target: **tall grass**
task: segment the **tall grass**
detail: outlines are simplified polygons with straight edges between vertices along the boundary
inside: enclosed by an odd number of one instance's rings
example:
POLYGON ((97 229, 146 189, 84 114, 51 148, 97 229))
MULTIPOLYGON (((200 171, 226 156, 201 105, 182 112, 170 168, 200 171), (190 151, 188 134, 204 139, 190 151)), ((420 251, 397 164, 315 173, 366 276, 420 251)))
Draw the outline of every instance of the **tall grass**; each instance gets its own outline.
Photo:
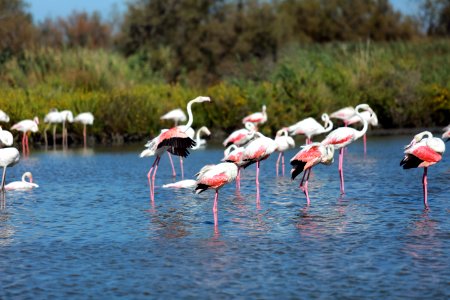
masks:
MULTIPOLYGON (((208 95, 213 99, 213 103, 206 103, 193 107, 196 118, 194 126, 206 125, 216 130, 230 131, 240 127, 241 118, 250 112, 260 110, 263 103, 268 106, 269 121, 262 129, 264 133, 271 134, 277 129, 309 116, 319 117, 322 112, 331 112, 344 106, 365 102, 369 103, 378 114, 381 126, 385 128, 424 126, 443 126, 450 122, 450 40, 436 40, 402 43, 371 44, 367 43, 292 46, 283 50, 277 63, 267 71, 267 66, 254 65, 261 68, 257 80, 253 78, 228 78, 211 86, 199 87, 165 83, 158 74, 152 72, 138 56, 125 58, 117 54, 101 50, 91 51, 83 49, 62 51, 43 49, 27 52, 3 65, 0 71, 0 108, 10 115, 11 123, 38 115, 41 119, 51 108, 70 109, 75 113, 90 111, 97 117, 91 131, 99 140, 107 140, 112 136, 122 135, 127 141, 157 134, 159 129, 173 125, 159 120, 159 116, 171 109, 185 106, 187 101, 199 95, 208 95)), ((71 130, 81 135, 81 126, 72 125, 71 130)))

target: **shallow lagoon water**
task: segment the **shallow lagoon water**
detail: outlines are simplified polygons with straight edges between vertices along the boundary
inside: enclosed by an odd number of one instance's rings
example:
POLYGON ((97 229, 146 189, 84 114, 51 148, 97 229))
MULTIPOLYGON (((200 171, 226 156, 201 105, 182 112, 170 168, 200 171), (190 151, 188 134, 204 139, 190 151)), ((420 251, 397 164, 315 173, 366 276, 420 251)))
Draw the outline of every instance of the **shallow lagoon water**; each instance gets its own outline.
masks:
MULTIPOLYGON (((24 171, 31 171, 40 188, 27 192, 7 192, 6 206, 0 213, 0 299, 73 298, 85 299, 138 298, 281 298, 367 298, 448 299, 450 295, 450 198, 448 191, 450 172, 450 148, 444 155, 443 161, 429 169, 429 211, 423 211, 421 178, 422 170, 404 170, 399 167, 403 146, 410 142, 411 136, 368 137, 368 155, 362 154, 362 141, 351 145, 345 157, 344 166, 347 193, 340 198, 337 159, 332 166, 317 166, 312 172, 309 185, 311 205, 307 208, 304 195, 298 188, 299 178, 293 183, 289 177, 275 177, 275 155, 261 164, 261 204, 256 206, 255 167, 251 166, 244 171, 240 194, 236 192, 234 183, 221 189, 219 197, 219 233, 214 232, 212 209, 213 190, 196 196, 189 190, 161 189, 162 184, 173 182, 167 157, 162 158, 156 181, 155 205, 151 206, 146 174, 154 158, 139 159, 138 154, 142 148, 121 148, 34 152, 8 171, 7 181, 18 180, 24 171)), ((186 179, 191 178, 205 163, 217 163, 223 156, 221 148, 211 147, 205 150, 193 151, 185 162, 186 179)), ((297 150, 287 152, 287 162, 297 150)))

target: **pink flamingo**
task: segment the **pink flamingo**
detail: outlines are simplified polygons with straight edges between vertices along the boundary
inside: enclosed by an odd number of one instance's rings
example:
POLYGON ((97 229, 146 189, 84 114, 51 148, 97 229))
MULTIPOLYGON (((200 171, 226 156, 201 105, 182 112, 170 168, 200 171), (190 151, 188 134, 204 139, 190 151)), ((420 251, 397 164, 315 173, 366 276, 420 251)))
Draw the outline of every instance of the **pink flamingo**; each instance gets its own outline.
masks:
POLYGON ((442 159, 442 155, 445 151, 445 144, 441 139, 434 137, 428 130, 415 135, 410 144, 405 147, 405 156, 399 165, 404 167, 402 169, 407 169, 420 167, 424 167, 423 180, 422 178, 424 202, 425 209, 428 209, 427 194, 427 171, 428 167, 437 163, 442 159))
POLYGON ((22 145, 23 150, 23 154, 25 155, 29 154, 28 134, 26 134, 30 131, 32 132, 36 132, 38 131, 38 127, 39 121, 38 117, 34 117, 34 119, 32 120, 23 120, 15 124, 10 128, 13 130, 17 130, 23 132, 22 145))
POLYGON ((361 117, 360 110, 362 109, 372 111, 368 104, 359 104, 355 109, 355 113, 359 116, 363 123, 363 128, 359 131, 353 128, 347 127, 340 127, 330 132, 326 138, 322 142, 323 146, 324 145, 334 144, 335 149, 340 149, 339 156, 339 164, 338 168, 340 176, 340 188, 341 194, 345 194, 344 185, 343 162, 344 151, 343 150, 346 146, 363 136, 367 130, 368 124, 366 120, 361 117))
POLYGON ((155 155, 156 157, 154 162, 147 175, 150 188, 150 192, 152 203, 154 200, 154 190, 156 173, 161 156, 167 151, 175 155, 182 157, 187 157, 189 153, 188 149, 193 147, 195 145, 195 141, 187 135, 185 131, 190 128, 193 122, 192 107, 191 109, 193 103, 199 103, 207 101, 209 102, 211 98, 200 96, 188 102, 187 109, 189 118, 188 123, 184 126, 184 130, 178 126, 172 128, 168 130, 162 130, 160 134, 145 145, 149 148, 141 152, 141 157, 151 156, 155 155))
POLYGON ((284 176, 285 171, 284 152, 291 148, 295 148, 295 142, 293 138, 289 136, 288 137, 288 133, 287 128, 282 128, 284 129, 281 129, 276 133, 275 142, 278 145, 277 150, 279 152, 278 158, 276 164, 276 174, 278 177, 279 169, 279 165, 280 159, 281 157, 282 165, 282 175, 284 176))
POLYGON ((257 191, 259 191, 259 177, 260 161, 267 159, 278 147, 277 143, 272 139, 265 136, 259 132, 256 132, 255 135, 259 136, 255 140, 251 141, 245 149, 244 154, 242 159, 244 164, 243 167, 245 168, 251 164, 256 163, 256 181, 257 191))
POLYGON ((208 189, 215 189, 215 194, 213 208, 214 222, 214 226, 216 233, 218 230, 218 192, 220 188, 236 179, 238 171, 238 167, 233 163, 226 162, 215 165, 207 165, 202 168, 197 175, 197 179, 196 186, 194 190, 196 194, 198 194, 208 189))
POLYGON ((449 125, 443 129, 444 133, 443 132, 442 139, 446 142, 450 140, 450 125, 449 125))
POLYGON ((330 144, 330 145, 325 146, 320 143, 314 143, 307 145, 302 147, 302 148, 290 161, 293 168, 291 171, 292 181, 299 174, 304 171, 302 179, 299 186, 305 194, 307 201, 307 205, 311 204, 308 191, 308 182, 310 174, 312 167, 320 163, 327 165, 329 165, 333 162, 334 150, 334 145, 330 144), (303 184, 306 175, 306 180, 304 186, 303 184))
POLYGON ((261 124, 264 124, 267 120, 266 106, 264 104, 262 107, 262 112, 256 112, 251 114, 247 116, 242 119, 242 123, 244 124, 248 122, 254 123, 256 127, 257 125, 261 124))
POLYGON ((230 162, 236 164, 238 168, 238 171, 236 179, 236 189, 240 191, 240 179, 241 167, 246 164, 242 161, 245 149, 246 148, 240 147, 235 146, 237 145, 230 145, 224 152, 224 158, 221 160, 224 162, 230 162))
POLYGON ((31 172, 25 172, 22 176, 22 180, 20 181, 15 181, 10 183, 5 186, 5 190, 28 190, 39 187, 36 183, 33 183, 33 177, 31 172), (30 181, 26 181, 26 178, 30 179, 28 180, 30 181))
POLYGON ((355 115, 355 108, 351 106, 349 106, 344 108, 343 108, 330 114, 330 118, 334 118, 342 120, 344 123, 346 128, 348 126, 347 121, 350 118, 355 115))
MULTIPOLYGON (((361 111, 361 116, 367 121, 369 125, 376 126, 378 126, 378 120, 377 115, 373 112, 367 111, 363 111, 362 113, 361 111)), ((346 120, 347 126, 350 125, 361 122, 361 119, 356 115, 353 116, 346 120)), ((364 150, 364 154, 368 153, 367 152, 366 141, 366 134, 363 135, 364 150)))
POLYGON ((256 128, 254 124, 250 122, 246 122, 245 124, 245 128, 237 130, 232 133, 224 140, 223 144, 226 148, 227 147, 233 144, 234 144, 238 146, 242 146, 249 142, 254 136, 255 131, 256 133, 256 128))
POLYGON ((302 134, 306 136, 306 144, 309 144, 313 141, 311 140, 313 136, 328 132, 332 130, 333 124, 329 118, 328 114, 324 113, 321 117, 322 121, 325 123, 325 127, 318 123, 314 118, 310 117, 300 121, 297 123, 288 127, 288 130, 291 136, 296 135, 302 134))

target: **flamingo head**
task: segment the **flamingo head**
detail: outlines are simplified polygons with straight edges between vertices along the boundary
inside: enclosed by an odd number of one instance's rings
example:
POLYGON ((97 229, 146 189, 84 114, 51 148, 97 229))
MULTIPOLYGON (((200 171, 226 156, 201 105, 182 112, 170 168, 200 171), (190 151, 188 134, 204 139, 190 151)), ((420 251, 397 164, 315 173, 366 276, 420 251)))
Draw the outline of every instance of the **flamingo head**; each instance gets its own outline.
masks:
POLYGON ((36 115, 33 120, 38 126, 39 124, 39 119, 36 115))
POLYGON ((28 178, 30 183, 34 182, 33 181, 33 177, 31 172, 25 172, 22 176, 22 181, 26 181, 25 178, 28 178))
POLYGON ((191 101, 199 103, 204 102, 211 102, 211 101, 210 97, 204 96, 200 96, 191 101))
POLYGON ((325 146, 325 156, 323 157, 321 162, 326 165, 329 165, 333 163, 334 159, 334 145, 332 144, 330 144, 325 146))

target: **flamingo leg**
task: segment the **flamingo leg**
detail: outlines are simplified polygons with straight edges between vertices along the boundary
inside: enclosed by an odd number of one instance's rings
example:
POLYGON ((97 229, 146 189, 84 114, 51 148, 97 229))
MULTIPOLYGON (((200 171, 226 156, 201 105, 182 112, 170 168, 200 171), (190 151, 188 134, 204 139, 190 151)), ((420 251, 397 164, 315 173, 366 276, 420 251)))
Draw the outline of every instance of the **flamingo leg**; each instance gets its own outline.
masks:
POLYGON ((83 131, 84 148, 86 148, 87 143, 86 142, 86 124, 84 124, 83 131))
POLYGON ((299 188, 303 190, 303 184, 306 174, 308 170, 303 170, 303 174, 301 182, 300 180, 299 188))
POLYGON ((176 174, 172 158, 170 152, 167 151, 168 155, 172 170, 172 176, 175 177, 176 177, 176 174))
POLYGON ((256 186, 259 187, 259 173, 260 161, 257 161, 256 164, 256 186))
POLYGON ((427 200, 427 167, 425 167, 424 170, 422 182, 423 183, 423 187, 424 205, 425 209, 427 209, 429 208, 427 200))
POLYGON ((345 193, 344 186, 344 180, 343 167, 344 149, 345 148, 341 148, 340 150, 339 157, 339 167, 340 183, 340 188, 341 194, 343 194, 345 193))
POLYGON ((152 187, 152 183, 151 178, 152 172, 159 159, 159 155, 158 157, 156 157, 147 175, 150 191, 150 192, 151 199, 155 199, 154 198, 152 187))
POLYGON ((182 180, 184 180, 184 172, 183 163, 183 159, 180 155, 180 160, 181 174, 182 180))
POLYGON ((240 175, 241 169, 242 168, 238 167, 238 171, 236 179, 236 189, 239 190, 240 190, 240 175))
POLYGON ((49 124, 47 124, 44 130, 44 134, 45 146, 46 151, 48 147, 48 141, 47 132, 50 126, 50 122, 49 124))
POLYGON ((155 167, 154 172, 152 176, 152 192, 153 198, 150 200, 154 201, 155 189, 155 180, 158 167, 159 163, 161 157, 159 156, 157 159, 157 161, 155 167))
POLYGON ((364 134, 363 137, 364 152, 365 155, 367 152, 366 139, 367 141, 366 134, 364 134))
POLYGON ((56 126, 54 123, 53 128, 53 146, 55 149, 56 145, 56 126))
POLYGON ((6 170, 6 166, 4 167, 3 168, 2 180, 1 185, 1 192, 4 193, 5 191, 5 184, 6 170))
POLYGON ((64 148, 66 144, 65 143, 65 122, 63 122, 62 138, 62 142, 63 148, 64 148))
POLYGON ((285 174, 285 163, 284 156, 284 152, 282 152, 282 176, 286 175, 285 174))
POLYGON ((29 142, 28 133, 25 133, 26 141, 26 145, 27 155, 31 154, 30 153, 29 146, 29 142))
POLYGON ((278 176, 279 172, 279 165, 280 159, 282 155, 282 152, 280 152, 278 156, 278 158, 276 162, 276 176, 278 176))
POLYGON ((307 172, 308 173, 306 177, 306 181, 305 182, 303 191, 306 197, 308 207, 310 205, 310 201, 308 189, 308 182, 311 170, 311 168, 309 168, 305 173, 307 172))
POLYGON ((25 144, 25 133, 23 133, 22 140, 22 151, 24 155, 26 155, 25 144))
POLYGON ((215 232, 218 228, 218 190, 216 190, 215 193, 213 208, 213 212, 214 222, 215 232))

